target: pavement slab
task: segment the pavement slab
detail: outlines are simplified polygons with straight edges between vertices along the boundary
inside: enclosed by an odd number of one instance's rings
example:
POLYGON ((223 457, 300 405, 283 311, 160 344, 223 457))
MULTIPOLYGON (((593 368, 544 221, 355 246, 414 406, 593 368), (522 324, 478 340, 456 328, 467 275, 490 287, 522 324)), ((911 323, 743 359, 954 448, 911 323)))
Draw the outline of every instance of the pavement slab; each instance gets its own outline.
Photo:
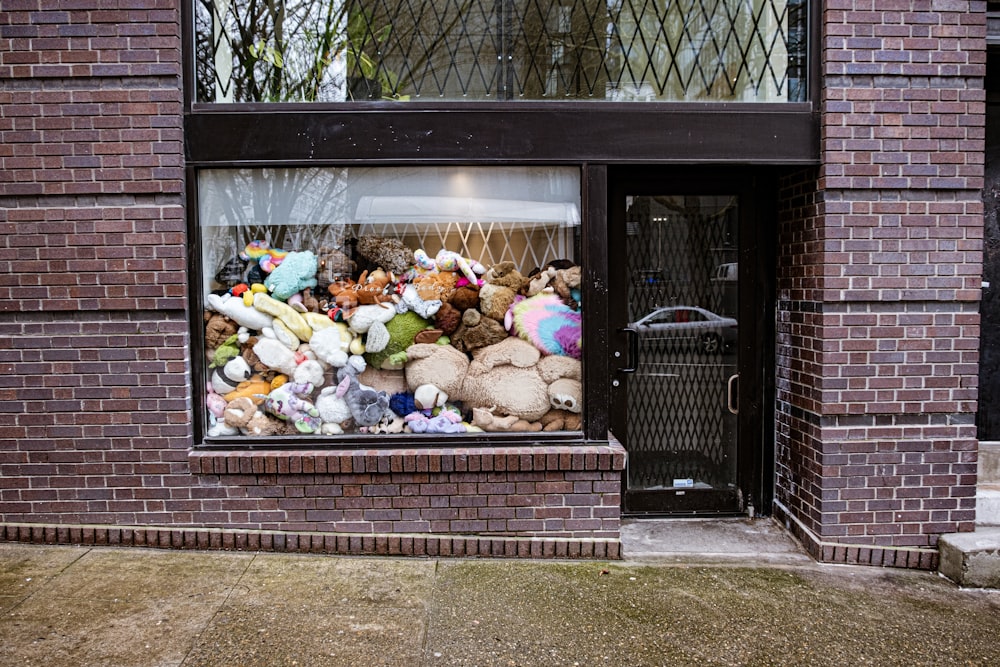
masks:
POLYGON ((699 665, 1000 665, 1000 590, 964 590, 935 573, 869 567, 824 565, 794 557, 776 560, 766 546, 756 560, 749 545, 736 563, 687 552, 683 563, 654 558, 611 562, 349 557, 303 554, 207 552, 0 543, 0 666, 268 666, 531 667, 699 665))

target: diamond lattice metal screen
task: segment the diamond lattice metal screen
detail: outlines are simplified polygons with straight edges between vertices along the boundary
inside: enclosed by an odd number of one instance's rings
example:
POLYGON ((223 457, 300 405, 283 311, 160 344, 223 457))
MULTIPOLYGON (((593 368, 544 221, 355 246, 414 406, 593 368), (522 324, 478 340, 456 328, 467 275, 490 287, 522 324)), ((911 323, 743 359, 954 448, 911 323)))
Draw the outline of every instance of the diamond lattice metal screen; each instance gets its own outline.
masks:
POLYGON ((638 369, 628 380, 629 489, 669 488, 678 480, 692 480, 697 487, 723 488, 735 479, 734 422, 726 407, 728 378, 735 372, 735 349, 706 352, 695 335, 694 339, 649 337, 654 333, 637 324, 644 316, 670 306, 699 307, 720 316, 736 318, 737 293, 732 274, 724 270, 736 263, 736 198, 635 197, 629 209, 628 233, 630 321, 639 332, 640 350, 638 369))
POLYGON ((243 102, 387 100, 425 100, 752 101, 800 101, 805 99, 806 1, 800 0, 379 0, 196 0, 198 101, 243 102))

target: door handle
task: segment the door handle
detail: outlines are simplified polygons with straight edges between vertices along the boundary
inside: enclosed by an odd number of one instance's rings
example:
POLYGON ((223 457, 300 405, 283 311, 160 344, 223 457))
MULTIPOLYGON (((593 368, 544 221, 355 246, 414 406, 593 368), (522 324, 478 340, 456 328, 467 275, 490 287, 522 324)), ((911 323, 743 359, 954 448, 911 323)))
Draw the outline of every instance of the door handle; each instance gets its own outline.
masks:
POLYGON ((738 385, 739 373, 733 375, 728 379, 727 386, 727 407, 730 412, 735 415, 738 414, 738 385), (734 391, 734 384, 736 387, 736 391, 734 391))
POLYGON ((625 333, 628 337, 629 341, 629 355, 628 362, 629 366, 618 370, 622 373, 635 373, 639 355, 639 336, 637 330, 627 327, 619 330, 621 333, 625 333))

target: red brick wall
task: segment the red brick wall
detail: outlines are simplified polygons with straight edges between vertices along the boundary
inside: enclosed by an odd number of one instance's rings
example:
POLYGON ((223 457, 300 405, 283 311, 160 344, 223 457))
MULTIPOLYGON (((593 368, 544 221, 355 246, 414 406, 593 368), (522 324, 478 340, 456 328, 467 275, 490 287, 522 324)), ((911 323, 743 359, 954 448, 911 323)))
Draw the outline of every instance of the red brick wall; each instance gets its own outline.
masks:
POLYGON ((778 509, 821 545, 838 543, 908 548, 934 547, 939 534, 973 529, 976 455, 975 425, 982 245, 982 201, 985 95, 985 3, 956 0, 925 3, 844 0, 823 3, 822 163, 818 171, 788 177, 781 229, 782 257, 779 270, 778 509))
POLYGON ((55 3, 38 0, 4 0, 0 23, 0 285, 0 538, 45 541, 349 552, 617 557, 623 451, 617 446, 512 449, 500 455, 489 449, 348 453, 192 453, 192 391, 190 370, 179 0, 79 0, 55 3))

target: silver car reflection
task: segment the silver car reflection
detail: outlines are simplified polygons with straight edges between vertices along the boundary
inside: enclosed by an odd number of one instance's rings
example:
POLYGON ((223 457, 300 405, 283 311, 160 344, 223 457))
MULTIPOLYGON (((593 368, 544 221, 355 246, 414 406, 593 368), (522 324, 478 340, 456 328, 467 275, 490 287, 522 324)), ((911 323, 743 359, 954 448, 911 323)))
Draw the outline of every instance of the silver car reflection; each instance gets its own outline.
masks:
POLYGON ((737 340, 737 321, 733 318, 721 316, 705 309, 695 306, 670 306, 658 308, 630 325, 637 333, 644 348, 651 351, 683 348, 696 349, 709 354, 720 353, 733 346, 737 340))

